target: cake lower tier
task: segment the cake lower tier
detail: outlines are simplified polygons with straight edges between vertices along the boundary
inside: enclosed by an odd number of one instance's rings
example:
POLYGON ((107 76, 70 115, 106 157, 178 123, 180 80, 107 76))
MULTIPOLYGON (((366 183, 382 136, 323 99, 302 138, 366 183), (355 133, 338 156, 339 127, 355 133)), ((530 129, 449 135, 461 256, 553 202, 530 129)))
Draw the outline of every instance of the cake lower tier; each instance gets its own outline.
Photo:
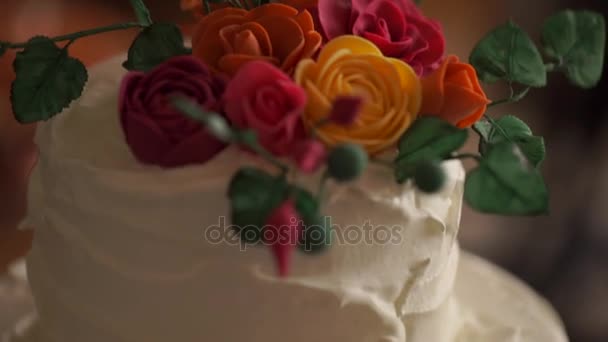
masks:
MULTIPOLYGON (((460 257, 454 292, 440 308, 430 313, 409 316, 404 319, 408 338, 399 342, 421 341, 450 342, 566 342, 567 338, 559 319, 549 305, 526 286, 510 275, 481 259, 463 251, 460 257)), ((71 342, 76 340, 59 340, 53 339, 40 321, 33 314, 21 322, 10 342, 55 342, 60 341, 71 342)), ((225 339, 217 339, 205 334, 198 340, 209 341, 230 341, 225 339)), ((78 331, 77 321, 73 321, 72 328, 78 331)), ((238 322, 234 321, 233 329, 239 329, 238 322)), ((349 341, 342 337, 333 341, 349 341)), ((89 336, 85 341, 92 341, 93 336, 89 336)), ((365 321, 356 323, 365 327, 365 321)), ((145 340, 132 340, 128 342, 142 342, 145 340)), ((171 339, 172 341, 183 342, 183 340, 171 339)), ((379 342, 384 340, 369 340, 379 342)), ((242 341, 252 340, 248 338, 242 341)))

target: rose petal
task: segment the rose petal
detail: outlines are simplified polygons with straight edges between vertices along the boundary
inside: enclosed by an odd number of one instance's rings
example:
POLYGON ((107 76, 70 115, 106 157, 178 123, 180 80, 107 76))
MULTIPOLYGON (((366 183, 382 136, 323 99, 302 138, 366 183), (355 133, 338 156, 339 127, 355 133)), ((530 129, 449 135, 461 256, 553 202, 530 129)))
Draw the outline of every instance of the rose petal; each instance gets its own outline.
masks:
POLYGON ((322 166, 326 159, 327 155, 327 151, 324 144, 317 140, 312 139, 298 143, 294 147, 292 156, 296 164, 301 171, 307 173, 315 173, 322 166))
POLYGON ((289 80, 289 77, 279 69, 266 62, 255 60, 257 61, 252 61, 243 66, 228 85, 225 91, 224 96, 225 101, 230 102, 240 100, 244 94, 251 94, 256 92, 261 85, 272 84, 278 80, 289 80))
POLYGON ((213 136, 205 129, 201 129, 195 134, 190 136, 173 147, 164 154, 159 163, 161 166, 170 167, 180 166, 190 164, 198 164, 206 162, 213 158, 227 146, 226 144, 220 141, 213 136))
POLYGON ((290 108, 286 106, 286 97, 284 93, 282 93, 278 87, 266 86, 259 89, 255 96, 253 103, 253 111, 258 114, 260 119, 270 124, 276 124, 282 119, 285 109, 290 108))
POLYGON ((389 41, 395 41, 402 38, 405 32, 406 24, 404 13, 394 1, 375 1, 370 3, 370 5, 366 7, 364 12, 358 17, 353 26, 352 32, 358 35, 362 35, 362 33, 375 33, 383 37, 389 41), (373 28, 372 32, 369 31, 373 28), (378 25, 382 23, 384 25, 378 25))
POLYGON ((350 1, 323 0, 319 0, 318 4, 319 14, 319 20, 325 35, 330 39, 337 37, 351 31, 351 14, 353 9, 350 1))
POLYGON ((122 113, 121 118, 123 130, 127 143, 130 147, 135 157, 140 161, 147 164, 156 164, 172 147, 166 136, 156 123, 149 118, 144 114, 136 112, 127 111, 122 113))
POLYGON ((141 80, 144 76, 144 73, 140 72, 128 72, 124 77, 121 82, 118 99, 119 107, 119 112, 125 111, 129 108, 133 107, 137 107, 137 105, 133 103, 132 95, 136 90, 141 80))
POLYGON ((260 56, 239 55, 233 54, 227 54, 220 58, 217 64, 220 69, 221 70, 229 75, 234 75, 245 65, 251 62, 256 61, 263 61, 269 64, 279 66, 280 62, 278 59, 272 57, 260 56))

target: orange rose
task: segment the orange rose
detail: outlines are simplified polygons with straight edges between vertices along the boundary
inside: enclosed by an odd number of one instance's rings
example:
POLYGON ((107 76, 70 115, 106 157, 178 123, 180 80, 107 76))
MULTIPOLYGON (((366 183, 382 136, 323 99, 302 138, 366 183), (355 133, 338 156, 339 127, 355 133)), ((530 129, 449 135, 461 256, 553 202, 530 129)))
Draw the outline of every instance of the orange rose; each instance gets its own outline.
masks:
POLYGON ((421 111, 421 115, 427 115, 436 116, 449 122, 461 128, 469 127, 481 118, 485 112, 488 104, 490 103, 480 85, 475 69, 469 64, 460 62, 457 56, 449 56, 443 63, 440 68, 427 77, 422 79, 423 95, 423 99, 421 111))
POLYGON ((271 63, 288 73, 292 73, 295 66, 300 60, 313 56, 321 44, 322 39, 320 34, 314 30, 313 19, 308 11, 299 11, 295 8, 282 4, 272 3, 248 10, 233 8, 224 8, 216 10, 205 16, 199 22, 195 30, 192 42, 193 48, 193 55, 201 59, 214 69, 233 76, 244 63, 255 60, 263 60, 271 63))

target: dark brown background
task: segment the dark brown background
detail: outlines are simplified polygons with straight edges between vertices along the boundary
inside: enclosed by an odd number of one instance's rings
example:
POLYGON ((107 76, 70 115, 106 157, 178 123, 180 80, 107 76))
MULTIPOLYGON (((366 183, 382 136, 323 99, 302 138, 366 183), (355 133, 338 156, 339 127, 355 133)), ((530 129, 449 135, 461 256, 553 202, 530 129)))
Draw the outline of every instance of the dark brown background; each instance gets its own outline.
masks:
MULTIPOLYGON (((573 342, 608 342, 608 209, 606 205, 608 185, 608 123, 606 119, 608 87, 606 77, 594 91, 581 91, 571 86, 559 75, 550 75, 550 88, 532 91, 531 96, 518 104, 494 109, 491 115, 516 114, 530 123, 535 132, 546 137, 549 155, 543 169, 551 191, 551 214, 545 217, 531 218, 505 218, 481 215, 465 209, 461 231, 461 241, 464 247, 488 258, 511 270, 548 298, 557 308, 564 319, 573 342)), ((16 231, 16 224, 25 213, 25 189, 27 173, 35 159, 35 148, 32 143, 33 126, 18 125, 12 117, 8 103, 9 87, 13 75, 10 69, 13 53, 0 57, 0 274, 7 264, 27 252, 31 233, 16 231)), ((450 51, 465 59, 476 41, 490 28, 511 18, 537 37, 544 17, 559 9, 570 8, 588 8, 608 13, 608 3, 604 0, 575 1, 571 0, 426 0, 423 5, 428 15, 443 21, 450 51)), ((128 2, 123 0, 23 0, 0 2, 0 40, 21 41, 37 33, 52 35, 129 20, 132 16, 128 2)), ((76 43, 72 49, 73 54, 90 64, 127 49, 134 32, 110 33, 76 43)), ((147 0, 156 19, 184 19, 178 8, 178 0, 147 0)), ((491 87, 487 91, 493 99, 504 97, 501 87, 491 87)))

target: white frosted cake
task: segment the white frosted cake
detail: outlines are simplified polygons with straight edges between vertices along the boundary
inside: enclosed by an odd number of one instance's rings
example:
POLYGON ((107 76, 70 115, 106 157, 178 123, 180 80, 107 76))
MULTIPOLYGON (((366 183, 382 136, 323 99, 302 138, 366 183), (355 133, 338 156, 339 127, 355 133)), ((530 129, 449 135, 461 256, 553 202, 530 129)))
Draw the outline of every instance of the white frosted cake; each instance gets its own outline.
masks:
POLYGON ((567 342, 561 322, 549 305, 526 286, 497 267, 461 250, 457 241, 463 203, 485 214, 540 215, 549 211, 549 193, 540 171, 545 154, 545 141, 517 116, 490 112, 495 106, 519 101, 535 88, 546 87, 548 72, 563 72, 576 87, 591 88, 601 79, 605 45, 604 16, 590 11, 561 11, 545 21, 540 47, 512 21, 495 28, 477 43, 467 61, 449 53, 441 24, 423 13, 413 0, 279 0, 273 1, 181 0, 181 8, 192 11, 193 35, 185 39, 177 23, 155 23, 143 0, 132 0, 136 20, 55 37, 37 36, 24 43, 0 42, 0 55, 7 49, 17 49, 11 102, 15 118, 22 123, 40 122, 35 139, 40 153, 30 179, 27 217, 22 227, 36 230, 32 249, 27 258, 27 277, 36 309, 10 333, 13 342, 567 342), (93 35, 124 29, 140 30, 127 54, 90 69, 68 53, 72 42, 93 35), (481 85, 502 82, 511 89, 507 98, 489 99, 481 85), (477 152, 463 151, 470 134, 479 136, 477 152), (462 159, 474 160, 475 166, 465 172, 462 159))
POLYGON ((29 212, 25 227, 35 227, 35 241, 27 260, 29 280, 39 315, 27 340, 43 342, 196 342, 200 341, 303 342, 403 342, 510 341, 559 342, 567 340, 553 312, 520 285, 468 256, 462 258, 456 238, 459 229, 465 172, 458 160, 442 164, 448 178, 440 193, 426 196, 409 184, 396 185, 390 170, 371 164, 360 179, 349 184, 331 184, 324 210, 335 226, 333 246, 314 256, 295 253, 289 276, 279 277, 269 248, 215 241, 208 230, 230 215, 225 186, 237 168, 254 160, 248 153, 229 147, 207 164, 166 169, 139 164, 124 141, 117 110, 119 84, 124 74, 119 58, 93 69, 84 95, 65 112, 38 126, 36 139, 41 152, 31 178, 29 194, 29 212))

